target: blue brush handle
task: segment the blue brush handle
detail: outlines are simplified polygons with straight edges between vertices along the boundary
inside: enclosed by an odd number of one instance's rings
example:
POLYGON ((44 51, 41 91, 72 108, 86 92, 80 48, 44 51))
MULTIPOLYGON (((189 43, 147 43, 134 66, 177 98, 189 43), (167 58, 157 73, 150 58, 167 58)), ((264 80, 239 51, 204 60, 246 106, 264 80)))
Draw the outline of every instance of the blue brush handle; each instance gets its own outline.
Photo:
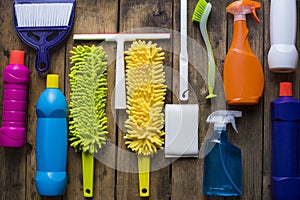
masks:
POLYGON ((50 63, 49 60, 49 48, 37 48, 36 57, 36 62, 35 66, 38 71, 40 72, 44 72, 48 70, 49 68, 50 63))
POLYGON ((66 36, 68 30, 64 29, 60 30, 54 31, 20 31, 19 34, 21 38, 24 42, 30 46, 31 46, 36 49, 37 53, 36 54, 36 62, 35 66, 38 71, 41 72, 46 72, 49 68, 50 64, 49 59, 49 50, 53 47, 60 43, 66 36))

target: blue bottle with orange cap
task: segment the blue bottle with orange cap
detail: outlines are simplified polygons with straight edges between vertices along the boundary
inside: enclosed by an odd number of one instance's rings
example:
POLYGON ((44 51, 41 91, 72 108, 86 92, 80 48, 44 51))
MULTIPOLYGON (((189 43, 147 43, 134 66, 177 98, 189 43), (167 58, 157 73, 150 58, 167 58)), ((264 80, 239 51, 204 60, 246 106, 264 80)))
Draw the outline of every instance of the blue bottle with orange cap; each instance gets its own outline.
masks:
POLYGON ((36 107, 37 120, 36 135, 36 156, 37 170, 35 179, 37 191, 41 196, 59 196, 64 194, 67 183, 67 172, 66 174, 67 156, 68 137, 67 126, 67 117, 68 111, 66 98, 59 89, 58 79, 60 78, 55 74, 48 74, 46 88, 39 97, 36 107))
POLYGON ((300 195, 300 147, 299 143, 300 139, 300 128, 299 124, 300 120, 300 101, 292 97, 292 82, 280 82, 280 93, 278 98, 271 102, 272 135, 272 167, 271 186, 272 200, 300 200, 300 195))

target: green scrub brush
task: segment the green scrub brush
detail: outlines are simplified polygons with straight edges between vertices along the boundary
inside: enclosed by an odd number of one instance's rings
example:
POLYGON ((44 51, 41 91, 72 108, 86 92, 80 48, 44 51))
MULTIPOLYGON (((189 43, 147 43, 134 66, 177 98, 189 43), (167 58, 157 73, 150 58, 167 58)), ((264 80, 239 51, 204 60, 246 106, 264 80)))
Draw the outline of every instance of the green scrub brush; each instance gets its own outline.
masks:
POLYGON ((84 197, 93 197, 94 158, 93 154, 98 152, 102 145, 106 143, 106 134, 108 134, 107 127, 107 119, 105 111, 107 96, 107 64, 106 59, 107 57, 102 47, 90 46, 77 46, 69 53, 73 54, 71 57, 71 61, 72 67, 69 75, 71 88, 70 103, 70 118, 69 122, 70 136, 70 146, 74 147, 76 151, 82 151, 82 161, 83 179, 84 197))
POLYGON ((149 196, 149 182, 150 160, 150 156, 160 149, 162 149, 164 142, 164 131, 162 130, 164 126, 164 115, 162 111, 164 103, 166 91, 164 67, 163 66, 164 54, 161 48, 157 48, 156 45, 149 42, 147 43, 139 41, 132 44, 128 51, 125 52, 126 70, 127 98, 127 110, 128 118, 125 123, 127 133, 125 136, 127 147, 134 151, 138 154, 139 181, 140 189, 140 196, 144 197, 149 196))
POLYGON ((207 31, 207 22, 209 15, 210 14, 212 5, 204 0, 199 0, 194 11, 192 19, 194 22, 198 22, 200 26, 200 30, 205 43, 208 55, 208 89, 209 93, 206 97, 206 99, 208 99, 216 96, 218 96, 214 94, 215 78, 216 69, 213 52, 212 49, 209 39, 207 31))

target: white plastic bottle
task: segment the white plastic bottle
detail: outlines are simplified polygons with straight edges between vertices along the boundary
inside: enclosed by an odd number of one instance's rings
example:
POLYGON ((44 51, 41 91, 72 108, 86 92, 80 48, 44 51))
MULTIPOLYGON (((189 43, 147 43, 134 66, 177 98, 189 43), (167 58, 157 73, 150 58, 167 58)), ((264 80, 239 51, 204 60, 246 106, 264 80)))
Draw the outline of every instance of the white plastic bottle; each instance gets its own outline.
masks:
POLYGON ((296 12, 296 0, 271 0, 270 19, 270 39, 271 47, 268 54, 268 62, 270 71, 281 73, 287 73, 295 71, 297 66, 298 58, 298 54, 297 50, 295 46, 297 17, 296 12))

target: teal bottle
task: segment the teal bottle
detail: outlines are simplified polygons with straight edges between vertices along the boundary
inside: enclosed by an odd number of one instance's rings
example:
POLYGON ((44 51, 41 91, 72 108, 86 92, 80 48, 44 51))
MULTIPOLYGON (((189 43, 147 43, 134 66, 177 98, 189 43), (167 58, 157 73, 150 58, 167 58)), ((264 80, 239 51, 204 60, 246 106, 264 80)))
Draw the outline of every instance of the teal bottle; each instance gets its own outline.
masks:
POLYGON ((235 117, 241 117, 242 113, 238 111, 220 110, 213 113, 208 117, 207 122, 214 123, 214 129, 213 133, 209 139, 205 143, 204 171, 203 180, 203 193, 207 195, 224 196, 240 196, 242 193, 242 169, 241 150, 237 147, 233 145, 229 142, 227 133, 226 128, 226 123, 231 123, 234 129, 237 131, 235 124, 235 117))

